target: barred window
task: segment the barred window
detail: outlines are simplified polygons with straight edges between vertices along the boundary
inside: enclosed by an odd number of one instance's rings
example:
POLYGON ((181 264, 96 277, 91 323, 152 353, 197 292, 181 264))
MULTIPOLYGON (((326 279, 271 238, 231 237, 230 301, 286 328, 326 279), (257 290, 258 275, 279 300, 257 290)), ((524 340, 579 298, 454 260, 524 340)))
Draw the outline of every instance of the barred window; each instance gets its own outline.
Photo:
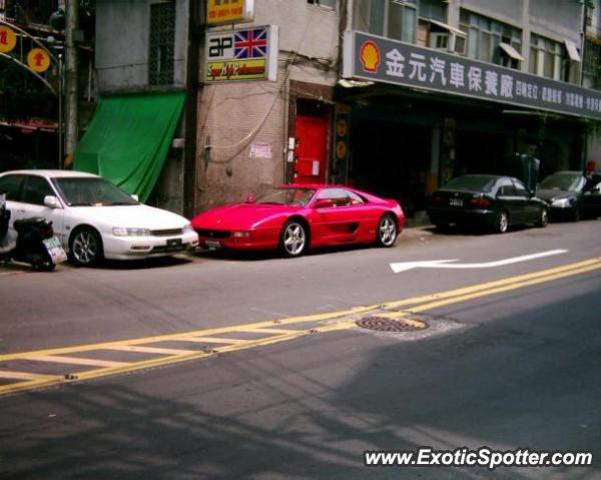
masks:
POLYGON ((584 54, 584 64, 583 62, 584 73, 593 77, 598 82, 601 78, 601 44, 598 40, 592 41, 588 38, 585 43, 584 54))
POLYGON ((173 83, 174 75, 174 52, 175 30, 175 3, 174 1, 152 4, 150 12, 150 41, 149 64, 149 85, 168 85, 173 83))

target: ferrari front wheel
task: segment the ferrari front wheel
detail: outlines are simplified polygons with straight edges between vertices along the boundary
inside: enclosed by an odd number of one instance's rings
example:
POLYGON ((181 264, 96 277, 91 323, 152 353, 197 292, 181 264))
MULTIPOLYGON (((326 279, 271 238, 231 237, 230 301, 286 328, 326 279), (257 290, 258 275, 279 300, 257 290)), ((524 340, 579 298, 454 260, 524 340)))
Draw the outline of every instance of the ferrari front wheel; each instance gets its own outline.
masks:
POLYGON ((280 247, 284 255, 288 257, 296 257, 302 255, 306 248, 308 235, 306 227, 300 222, 296 220, 289 220, 283 227, 280 239, 280 247))
POLYGON ((395 244, 398 234, 397 230, 397 226, 395 220, 391 215, 387 214, 382 217, 379 222, 377 232, 377 244, 384 247, 391 247, 395 244))

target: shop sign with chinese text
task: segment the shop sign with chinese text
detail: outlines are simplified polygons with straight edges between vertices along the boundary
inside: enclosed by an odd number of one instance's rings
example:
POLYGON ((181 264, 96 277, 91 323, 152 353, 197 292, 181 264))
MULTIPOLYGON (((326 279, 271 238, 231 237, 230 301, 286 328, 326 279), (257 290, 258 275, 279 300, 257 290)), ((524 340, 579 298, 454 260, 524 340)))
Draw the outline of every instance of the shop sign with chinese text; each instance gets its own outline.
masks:
POLYGON ((207 32, 205 55, 206 62, 205 77, 205 82, 216 82, 250 80, 268 80, 275 81, 277 78, 278 26, 261 26, 257 27, 223 31, 207 32))
POLYGON ((350 32, 345 35, 343 76, 418 88, 449 94, 475 98, 542 110, 597 119, 601 119, 601 93, 570 84, 523 73, 519 71, 474 60, 460 56, 359 32, 350 32))
POLYGON ((218 25, 247 22, 252 21, 254 14, 254 0, 207 0, 207 16, 206 23, 209 25, 218 25))

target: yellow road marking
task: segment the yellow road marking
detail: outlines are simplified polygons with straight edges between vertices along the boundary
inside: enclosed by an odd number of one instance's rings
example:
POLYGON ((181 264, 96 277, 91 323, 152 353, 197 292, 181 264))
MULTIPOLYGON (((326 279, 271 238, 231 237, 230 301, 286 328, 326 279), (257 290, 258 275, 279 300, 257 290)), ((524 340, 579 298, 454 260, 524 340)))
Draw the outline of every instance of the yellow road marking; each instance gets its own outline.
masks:
POLYGON ((64 364, 81 365, 103 367, 117 367, 127 365, 123 362, 108 361, 84 358, 49 355, 27 355, 21 358, 39 362, 44 362, 64 364))
MULTIPOLYGON (((205 343, 220 343, 224 345, 214 348, 214 352, 223 353, 279 343, 315 333, 324 333, 355 328, 355 318, 370 311, 391 316, 422 312, 451 304, 526 287, 600 269, 601 265, 601 256, 585 261, 462 288, 380 304, 356 307, 339 311, 292 317, 276 320, 150 337, 28 352, 0 355, 0 361, 26 359, 86 365, 94 365, 102 368, 76 373, 75 378, 82 380, 171 364, 210 356, 213 352, 173 349, 166 349, 140 345, 171 340, 205 343), (130 363, 105 361, 61 356, 56 355, 79 353, 93 350, 113 350, 136 351, 169 355, 154 359, 130 363), (213 336, 218 334, 248 332, 273 334, 259 339, 251 340, 213 336), (324 325, 319 325, 309 330, 290 330, 274 327, 282 325, 325 322, 329 322, 324 325), (397 311, 387 311, 414 304, 413 308, 397 311)), ((61 377, 53 376, 35 376, 31 380, 0 387, 0 394, 41 387, 66 381, 61 377)))
POLYGON ((124 345, 118 346, 107 347, 106 350, 119 351, 123 351, 141 353, 147 353, 165 355, 189 355, 197 352, 193 350, 172 349, 157 347, 149 347, 129 345, 124 345))
POLYGON ((559 273, 574 270, 581 267, 594 266, 601 269, 601 257, 597 257, 588 260, 576 263, 539 271, 527 274, 519 275, 502 279, 438 293, 430 294, 386 303, 386 308, 397 308, 406 305, 419 304, 430 301, 464 295, 470 293, 482 291, 501 286, 525 281, 559 273))
POLYGON ((54 378, 47 378, 39 379, 16 383, 0 387, 0 394, 4 395, 7 394, 22 391, 46 387, 60 383, 62 380, 59 376, 54 378))
POLYGON ((258 333, 268 333, 277 334, 290 333, 295 331, 293 330, 288 329, 266 328, 257 328, 241 327, 243 328, 239 328, 235 331, 239 332, 258 333))
POLYGON ((240 344, 248 342, 248 340, 230 338, 210 337, 203 337, 179 336, 174 339, 177 340, 186 341, 200 343, 211 343, 234 344, 240 344))
POLYGON ((8 371, 0 371, 0 378, 6 379, 25 380, 53 379, 59 378, 59 376, 54 375, 36 374, 24 372, 8 371))
POLYGON ((489 289, 485 291, 476 291, 476 292, 436 301, 410 308, 404 311, 411 313, 416 313, 434 309, 454 303, 462 302, 486 296, 535 285, 571 276, 596 270, 601 268, 601 264, 597 265, 592 265, 572 270, 557 273, 538 278, 534 278, 520 282, 518 282, 489 289))

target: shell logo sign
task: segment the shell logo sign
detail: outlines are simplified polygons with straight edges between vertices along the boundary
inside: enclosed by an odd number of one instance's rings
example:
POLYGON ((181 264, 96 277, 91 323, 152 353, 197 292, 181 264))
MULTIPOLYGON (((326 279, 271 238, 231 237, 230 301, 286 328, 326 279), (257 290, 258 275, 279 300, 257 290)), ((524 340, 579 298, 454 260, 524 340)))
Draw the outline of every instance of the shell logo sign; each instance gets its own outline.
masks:
POLYGON ((367 72, 376 73, 381 61, 381 57, 380 52, 378 46, 374 42, 370 41, 365 41, 361 47, 359 55, 363 70, 367 72))

